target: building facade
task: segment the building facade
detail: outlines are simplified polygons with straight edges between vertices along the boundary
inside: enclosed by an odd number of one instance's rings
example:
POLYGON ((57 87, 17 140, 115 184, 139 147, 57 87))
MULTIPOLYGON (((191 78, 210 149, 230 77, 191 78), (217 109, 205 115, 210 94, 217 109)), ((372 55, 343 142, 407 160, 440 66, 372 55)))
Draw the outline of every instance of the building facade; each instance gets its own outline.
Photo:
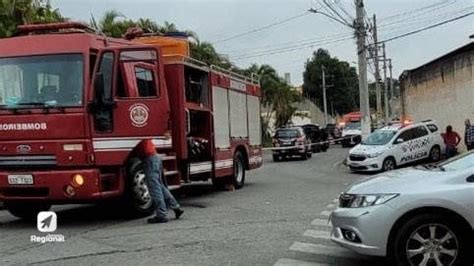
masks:
POLYGON ((451 125, 463 138, 464 134, 464 122, 468 117, 474 124, 474 70, 473 66, 474 58, 474 41, 468 44, 412 70, 404 71, 400 77, 401 109, 403 118, 417 121, 421 120, 432 119, 436 120, 443 131, 445 131, 446 126, 451 125))

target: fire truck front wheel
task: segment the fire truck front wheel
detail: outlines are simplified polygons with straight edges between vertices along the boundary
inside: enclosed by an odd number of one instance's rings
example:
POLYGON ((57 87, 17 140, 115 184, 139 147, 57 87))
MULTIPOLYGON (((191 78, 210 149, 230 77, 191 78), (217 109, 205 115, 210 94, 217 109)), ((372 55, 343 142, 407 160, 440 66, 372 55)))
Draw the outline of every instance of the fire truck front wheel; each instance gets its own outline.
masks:
POLYGON ((145 216, 151 214, 153 210, 153 203, 146 182, 145 177, 145 173, 142 161, 137 159, 132 159, 129 164, 127 174, 128 174, 127 178, 128 188, 125 199, 131 213, 138 216, 145 216))
POLYGON ((5 209, 9 211, 13 216, 15 216, 24 220, 34 220, 40 211, 47 211, 50 209, 51 205, 46 203, 26 202, 5 202, 4 205, 5 205, 5 209))
POLYGON ((233 169, 232 182, 235 188, 239 189, 243 187, 245 183, 245 171, 244 158, 243 154, 239 151, 237 151, 234 156, 234 162, 233 169))

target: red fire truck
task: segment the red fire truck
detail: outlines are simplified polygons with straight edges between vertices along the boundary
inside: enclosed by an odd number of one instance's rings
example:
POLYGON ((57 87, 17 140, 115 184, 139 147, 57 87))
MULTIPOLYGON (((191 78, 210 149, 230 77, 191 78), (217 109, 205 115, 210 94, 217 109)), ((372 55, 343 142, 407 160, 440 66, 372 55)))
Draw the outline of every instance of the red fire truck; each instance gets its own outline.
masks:
POLYGON ((152 203, 145 182, 141 161, 136 158, 135 151, 137 144, 143 139, 151 137, 163 161, 165 181, 171 190, 183 185, 212 180, 215 185, 233 184, 239 190, 245 183, 245 171, 262 166, 260 111, 260 89, 257 78, 247 77, 189 58, 185 41, 176 39, 177 46, 170 45, 174 38, 155 36, 130 40, 109 38, 92 31, 82 24, 69 22, 52 24, 18 26, 18 36, 0 40, 0 200, 13 215, 22 218, 29 218, 55 204, 90 203, 112 200, 138 214, 150 213, 152 203))

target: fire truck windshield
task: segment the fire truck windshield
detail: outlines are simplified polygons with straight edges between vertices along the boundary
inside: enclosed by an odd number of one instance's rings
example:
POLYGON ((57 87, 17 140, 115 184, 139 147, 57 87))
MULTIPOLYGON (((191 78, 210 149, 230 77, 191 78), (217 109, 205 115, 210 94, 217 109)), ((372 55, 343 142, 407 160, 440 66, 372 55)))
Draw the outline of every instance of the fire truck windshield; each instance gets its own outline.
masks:
POLYGON ((47 55, 9 58, 0 58, 0 108, 16 108, 67 107, 81 106, 83 102, 83 58, 81 54, 62 54, 58 55, 47 55))

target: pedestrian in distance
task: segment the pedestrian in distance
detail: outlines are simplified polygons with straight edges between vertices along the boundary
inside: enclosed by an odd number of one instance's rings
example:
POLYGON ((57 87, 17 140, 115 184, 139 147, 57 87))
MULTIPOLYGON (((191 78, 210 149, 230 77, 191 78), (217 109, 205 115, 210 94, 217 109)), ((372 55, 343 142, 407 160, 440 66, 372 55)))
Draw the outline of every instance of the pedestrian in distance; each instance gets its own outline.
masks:
POLYGON ((459 135, 456 131, 453 131, 452 126, 448 125, 446 129, 446 132, 442 134, 443 139, 446 146, 446 157, 449 158, 453 157, 453 156, 457 155, 457 147, 461 140, 460 136, 459 135))
POLYGON ((162 162, 151 139, 144 139, 139 145, 138 150, 144 165, 145 178, 149 192, 156 210, 156 216, 148 219, 147 222, 152 224, 155 223, 164 223, 168 222, 167 214, 167 210, 170 209, 174 211, 176 219, 179 219, 184 212, 174 197, 168 189, 163 183, 162 176, 163 171, 162 162))
POLYGON ((473 149, 474 149, 474 126, 472 126, 470 121, 471 120, 467 119, 465 121, 465 134, 464 138, 467 149, 469 151, 473 149))

